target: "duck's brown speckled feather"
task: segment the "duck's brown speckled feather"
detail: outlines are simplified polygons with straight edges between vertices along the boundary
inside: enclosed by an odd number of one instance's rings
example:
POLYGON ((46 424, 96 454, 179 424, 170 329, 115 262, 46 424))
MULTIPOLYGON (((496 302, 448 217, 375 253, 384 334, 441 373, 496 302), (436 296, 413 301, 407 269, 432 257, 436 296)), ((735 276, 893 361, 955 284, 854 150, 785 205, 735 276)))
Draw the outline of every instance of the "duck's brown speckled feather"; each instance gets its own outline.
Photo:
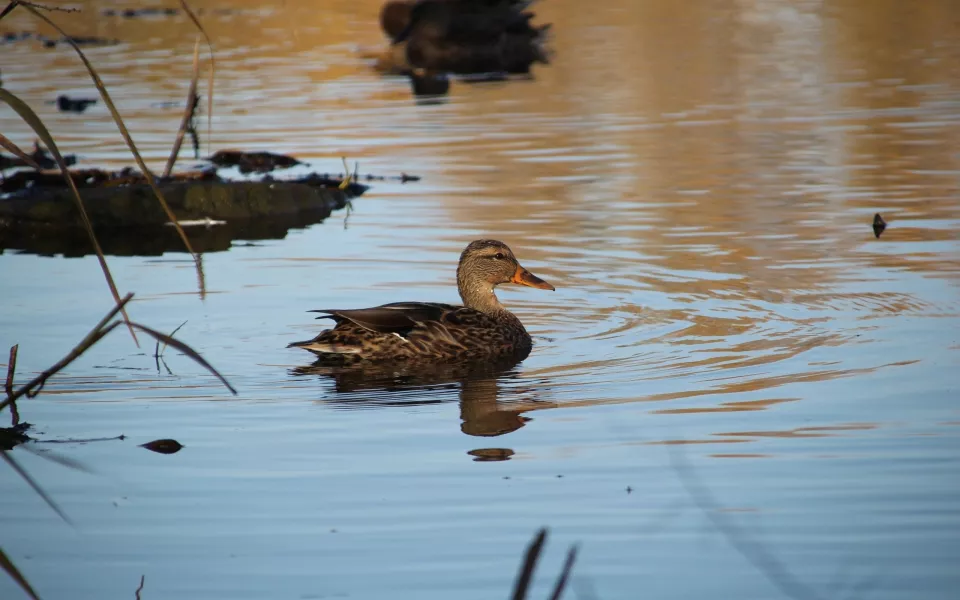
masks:
POLYGON ((363 309, 341 310, 317 310, 336 321, 335 328, 321 332, 315 339, 289 344, 313 352, 321 358, 328 358, 335 361, 374 360, 449 362, 454 361, 509 357, 521 360, 529 354, 532 344, 530 336, 517 318, 507 311, 496 314, 489 314, 465 307, 446 304, 418 302, 401 302, 363 309))

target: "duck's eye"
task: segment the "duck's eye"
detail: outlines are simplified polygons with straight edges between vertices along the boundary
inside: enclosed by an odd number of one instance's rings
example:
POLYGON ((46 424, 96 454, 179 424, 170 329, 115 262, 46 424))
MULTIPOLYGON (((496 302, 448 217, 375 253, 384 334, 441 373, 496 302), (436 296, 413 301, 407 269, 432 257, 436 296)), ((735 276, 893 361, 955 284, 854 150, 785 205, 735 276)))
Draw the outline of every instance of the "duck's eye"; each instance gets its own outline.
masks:
POLYGON ((504 254, 499 252, 495 254, 493 258, 498 260, 502 260, 504 258, 504 254))

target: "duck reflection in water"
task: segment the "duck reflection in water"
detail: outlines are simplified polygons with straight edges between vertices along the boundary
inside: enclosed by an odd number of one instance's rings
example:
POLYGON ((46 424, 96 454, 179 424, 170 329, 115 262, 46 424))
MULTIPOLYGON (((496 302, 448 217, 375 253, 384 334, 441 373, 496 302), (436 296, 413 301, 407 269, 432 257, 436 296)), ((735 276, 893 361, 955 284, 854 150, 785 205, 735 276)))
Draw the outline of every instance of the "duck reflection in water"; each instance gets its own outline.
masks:
POLYGON ((476 81, 499 80, 513 76, 530 77, 532 64, 548 64, 551 52, 546 48, 549 25, 532 25, 534 13, 529 10, 531 2, 527 0, 388 0, 381 9, 380 25, 390 44, 388 51, 371 53, 376 68, 386 73, 410 75, 414 94, 434 96, 446 94, 449 88, 448 74, 463 76, 476 81))
MULTIPOLYGON (((445 365, 373 364, 332 366, 321 361, 308 366, 294 368, 291 373, 297 376, 317 376, 333 382, 335 393, 320 401, 340 408, 401 407, 441 403, 457 399, 460 405, 461 431, 469 436, 494 437, 515 431, 531 420, 525 413, 545 408, 554 408, 558 404, 536 398, 543 391, 534 386, 525 386, 515 367, 519 362, 514 360, 479 364, 463 364, 445 365), (450 393, 456 388, 456 396, 450 393)), ((513 454, 513 450, 496 448, 488 449, 482 448, 468 452, 478 460, 506 460, 513 454)))

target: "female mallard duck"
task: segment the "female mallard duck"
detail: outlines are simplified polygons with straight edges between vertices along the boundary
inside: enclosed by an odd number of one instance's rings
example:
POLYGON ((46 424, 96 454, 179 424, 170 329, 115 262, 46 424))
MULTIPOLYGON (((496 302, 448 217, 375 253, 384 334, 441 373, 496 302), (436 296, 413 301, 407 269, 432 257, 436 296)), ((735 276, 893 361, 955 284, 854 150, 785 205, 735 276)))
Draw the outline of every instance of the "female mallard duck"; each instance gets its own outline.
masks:
POLYGON ((380 15, 381 27, 390 39, 396 54, 392 53, 395 71, 413 70, 431 73, 450 73, 463 75, 500 73, 527 74, 534 62, 548 63, 547 53, 542 46, 548 25, 535 27, 530 24, 533 14, 525 10, 530 0, 390 0, 383 7, 380 15))
POLYGON ((492 240, 478 240, 469 244, 462 253, 457 270, 458 289, 464 306, 423 302, 399 302, 366 309, 336 310, 314 310, 336 321, 335 328, 324 331, 311 340, 292 343, 287 347, 298 347, 317 354, 320 359, 336 362, 371 361, 412 361, 447 362, 512 358, 520 361, 528 355, 532 347, 532 340, 519 319, 500 304, 494 292, 496 286, 503 283, 514 283, 542 289, 555 290, 553 286, 532 274, 520 265, 509 248, 503 242, 492 240))

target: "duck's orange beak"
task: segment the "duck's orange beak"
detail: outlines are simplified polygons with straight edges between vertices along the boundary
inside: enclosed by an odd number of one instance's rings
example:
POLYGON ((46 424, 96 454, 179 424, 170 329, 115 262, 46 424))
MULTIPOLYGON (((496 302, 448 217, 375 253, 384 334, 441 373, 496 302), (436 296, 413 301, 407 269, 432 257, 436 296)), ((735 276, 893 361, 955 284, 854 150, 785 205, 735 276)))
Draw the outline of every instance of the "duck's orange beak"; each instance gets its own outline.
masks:
POLYGON ((541 289, 545 289, 555 291, 554 286, 537 277, 521 266, 518 265, 516 271, 509 281, 512 283, 518 284, 541 289))

